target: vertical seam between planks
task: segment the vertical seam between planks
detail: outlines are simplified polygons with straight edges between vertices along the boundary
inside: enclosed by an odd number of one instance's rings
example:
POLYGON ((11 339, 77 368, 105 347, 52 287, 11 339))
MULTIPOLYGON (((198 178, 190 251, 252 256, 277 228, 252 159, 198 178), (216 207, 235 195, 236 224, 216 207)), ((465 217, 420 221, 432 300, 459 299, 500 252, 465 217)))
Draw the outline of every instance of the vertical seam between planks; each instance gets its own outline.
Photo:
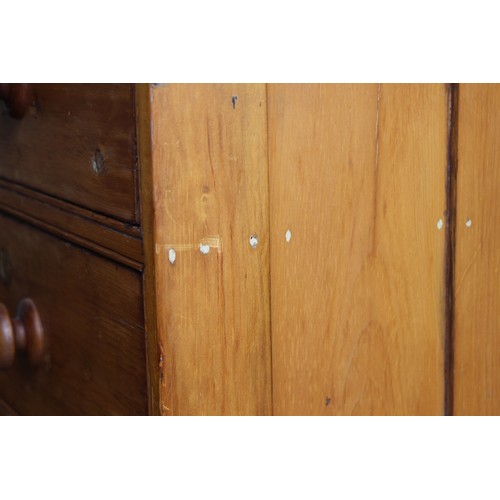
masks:
POLYGON ((270 162, 269 137, 269 95, 268 90, 269 84, 265 82, 266 124, 266 148, 267 170, 268 183, 267 187, 268 211, 268 243, 269 265, 268 281, 269 297, 269 333, 270 365, 271 404, 271 415, 274 415, 274 384, 273 375, 274 371, 273 354, 272 315, 272 289, 271 268, 272 264, 271 251, 271 243, 272 239, 271 230, 271 185, 270 162))
POLYGON ((458 163, 458 84, 448 84, 448 120, 447 143, 446 205, 447 203, 446 216, 447 220, 446 231, 445 266, 445 289, 446 299, 445 308, 444 373, 445 391, 444 412, 446 416, 454 415, 454 293, 456 218, 457 203, 456 196, 456 186, 458 163))

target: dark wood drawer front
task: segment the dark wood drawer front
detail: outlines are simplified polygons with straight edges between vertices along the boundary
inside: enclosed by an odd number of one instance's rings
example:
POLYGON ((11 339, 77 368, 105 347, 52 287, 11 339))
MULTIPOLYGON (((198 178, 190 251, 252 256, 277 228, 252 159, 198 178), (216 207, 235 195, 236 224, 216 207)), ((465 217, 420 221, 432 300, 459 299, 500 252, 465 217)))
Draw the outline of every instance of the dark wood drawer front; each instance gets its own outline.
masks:
POLYGON ((34 84, 35 104, 21 120, 10 117, 5 105, 0 102, 0 177, 13 181, 98 212, 129 222, 137 222, 136 203, 135 142, 134 115, 134 87, 128 84, 34 84))
POLYGON ((19 414, 51 415, 64 414, 147 414, 147 380, 142 298, 142 279, 141 274, 3 215, 0 216, 0 300, 13 315, 20 300, 27 296, 36 303, 49 343, 49 350, 44 364, 38 368, 31 367, 22 353, 17 355, 13 368, 0 372, 0 397, 19 414))

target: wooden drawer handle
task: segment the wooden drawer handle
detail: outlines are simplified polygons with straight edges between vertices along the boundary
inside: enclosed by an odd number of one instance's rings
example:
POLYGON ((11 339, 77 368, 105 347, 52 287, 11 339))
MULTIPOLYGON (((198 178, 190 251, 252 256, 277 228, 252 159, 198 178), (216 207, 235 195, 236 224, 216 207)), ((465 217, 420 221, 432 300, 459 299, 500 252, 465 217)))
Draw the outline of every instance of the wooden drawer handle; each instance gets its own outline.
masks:
POLYGON ((46 341, 41 321, 36 307, 33 301, 28 298, 24 298, 19 304, 17 311, 17 316, 11 320, 8 312, 5 306, 0 303, 0 369, 6 369, 11 367, 14 362, 16 351, 26 351, 29 362, 35 366, 41 364, 44 357, 46 341))
POLYGON ((32 85, 24 83, 12 84, 14 83, 0 83, 0 100, 5 101, 12 117, 17 118, 23 118, 31 106, 34 97, 32 85))

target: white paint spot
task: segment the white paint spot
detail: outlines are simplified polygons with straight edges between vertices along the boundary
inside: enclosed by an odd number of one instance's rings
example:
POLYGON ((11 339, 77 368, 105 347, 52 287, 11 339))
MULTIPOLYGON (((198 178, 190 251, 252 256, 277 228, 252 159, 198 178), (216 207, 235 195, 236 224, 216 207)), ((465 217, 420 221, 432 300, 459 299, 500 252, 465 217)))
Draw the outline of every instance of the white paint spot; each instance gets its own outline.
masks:
POLYGON ((257 247, 258 243, 258 239, 256 235, 251 235, 249 241, 250 245, 254 250, 257 247))
POLYGON ((210 252, 210 245, 206 244, 200 243, 199 249, 200 249, 201 254, 206 255, 210 252))
POLYGON ((440 230, 443 228, 443 220, 440 218, 437 222, 437 229, 440 230))
POLYGON ((472 222, 470 218, 468 219, 467 219, 465 224, 466 226, 466 227, 470 228, 472 226, 472 222))
POLYGON ((288 229, 285 234, 285 238, 287 243, 289 243, 291 240, 292 235, 290 230, 288 229))
POLYGON ((172 248, 170 248, 168 252, 168 255, 169 261, 172 265, 175 263, 176 259, 176 251, 172 248))

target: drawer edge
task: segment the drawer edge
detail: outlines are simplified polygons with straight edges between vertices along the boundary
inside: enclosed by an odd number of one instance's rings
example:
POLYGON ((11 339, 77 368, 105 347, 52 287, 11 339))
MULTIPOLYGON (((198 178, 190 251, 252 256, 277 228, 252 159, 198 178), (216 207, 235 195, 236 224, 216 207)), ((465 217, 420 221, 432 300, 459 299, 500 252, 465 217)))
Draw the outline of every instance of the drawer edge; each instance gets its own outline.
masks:
POLYGON ((130 231, 123 232, 83 216, 75 214, 36 198, 12 189, 4 182, 0 181, 0 210, 43 230, 123 264, 141 272, 143 265, 143 259, 142 238, 131 235, 130 231))

